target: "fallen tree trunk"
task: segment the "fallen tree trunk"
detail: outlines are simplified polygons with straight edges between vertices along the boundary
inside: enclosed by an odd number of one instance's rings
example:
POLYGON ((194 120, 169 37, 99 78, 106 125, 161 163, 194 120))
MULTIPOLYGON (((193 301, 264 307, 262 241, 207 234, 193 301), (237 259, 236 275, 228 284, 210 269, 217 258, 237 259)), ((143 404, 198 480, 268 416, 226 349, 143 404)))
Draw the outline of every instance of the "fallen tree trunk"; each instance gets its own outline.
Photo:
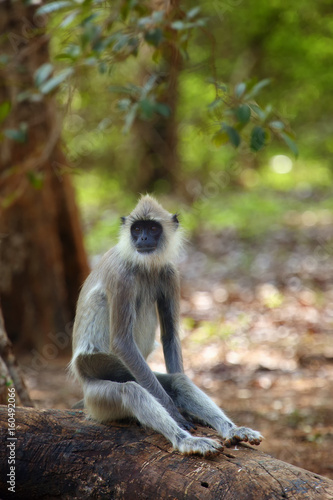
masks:
MULTIPOLYGON (((98 498, 135 500, 146 499, 225 499, 229 500, 250 499, 333 499, 333 481, 326 478, 275 459, 243 444, 236 449, 227 449, 212 457, 185 456, 173 451, 171 446, 161 435, 133 424, 129 425, 118 423, 102 425, 86 420, 84 411, 56 410, 39 410, 27 408, 16 408, 15 428, 9 427, 7 406, 0 406, 0 422, 2 441, 0 456, 2 471, 0 482, 0 498, 5 498, 18 498, 32 498, 85 499, 98 498), (14 469, 10 470, 9 460, 14 460, 14 469), (15 485, 14 490, 7 490, 11 485, 11 479, 15 485), (14 435, 9 434, 10 429, 14 430, 14 435)), ((214 431, 200 427, 197 432, 209 436, 215 436, 214 431)))

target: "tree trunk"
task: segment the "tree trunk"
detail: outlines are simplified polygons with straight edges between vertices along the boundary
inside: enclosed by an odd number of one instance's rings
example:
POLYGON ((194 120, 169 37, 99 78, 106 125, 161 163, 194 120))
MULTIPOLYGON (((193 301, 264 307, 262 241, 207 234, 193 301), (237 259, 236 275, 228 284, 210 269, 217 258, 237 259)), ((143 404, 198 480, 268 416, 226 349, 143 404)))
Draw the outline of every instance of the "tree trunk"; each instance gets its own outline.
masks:
POLYGON ((48 61, 48 38, 45 33, 43 20, 35 15, 36 7, 23 2, 5 0, 0 3, 0 26, 2 52, 9 60, 0 68, 0 102, 11 104, 11 112, 4 123, 4 129, 27 130, 25 140, 23 132, 20 142, 5 137, 1 148, 0 163, 0 294, 6 329, 11 340, 19 341, 22 347, 40 347, 47 342, 47 335, 61 332, 64 350, 70 345, 68 333, 75 313, 75 306, 79 289, 88 272, 87 258, 84 250, 79 218, 70 177, 62 173, 67 164, 60 147, 60 121, 57 116, 54 98, 48 95, 38 102, 21 93, 33 88, 34 74, 37 68, 48 61))
MULTIPOLYGON (((333 499, 333 481, 326 478, 275 459, 246 445, 240 445, 235 449, 229 449, 209 457, 185 456, 173 451, 171 446, 161 435, 133 424, 129 425, 118 423, 102 425, 86 420, 83 411, 16 409, 15 420, 16 429, 9 433, 7 407, 0 407, 0 424, 3 443, 0 449, 1 463, 6 464, 0 479, 0 494, 3 499, 12 498, 12 492, 7 488, 15 484, 15 498, 102 499, 191 499, 265 500, 278 499, 308 500, 317 499, 333 499), (15 459, 14 469, 10 470, 9 459, 15 459), (11 479, 13 483, 5 483, 11 479), (11 472, 12 476, 5 476, 11 472)), ((198 434, 216 437, 214 431, 201 427, 197 429, 198 434)))
POLYGON ((8 396, 14 392, 16 397, 16 404, 34 407, 33 403, 29 395, 22 375, 15 356, 12 349, 12 345, 6 333, 1 308, 0 306, 0 404, 6 404, 8 401, 8 396))
MULTIPOLYGON (((160 86, 159 101, 167 105, 170 111, 170 116, 166 117, 159 115, 150 120, 137 122, 135 131, 139 142, 138 148, 140 157, 139 162, 139 173, 136 177, 135 190, 140 192, 151 191, 162 186, 157 185, 161 181, 167 184, 170 191, 174 193, 183 191, 179 179, 178 126, 176 114, 177 110, 179 85, 179 76, 183 63, 181 53, 172 40, 179 32, 170 29, 170 37, 161 44, 162 61, 157 75, 157 82, 160 86)), ((153 11, 164 10, 169 19, 178 19, 180 14, 179 0, 168 1, 152 0, 151 5, 153 11)), ((151 68, 143 68, 141 78, 145 82, 151 74, 151 68)))

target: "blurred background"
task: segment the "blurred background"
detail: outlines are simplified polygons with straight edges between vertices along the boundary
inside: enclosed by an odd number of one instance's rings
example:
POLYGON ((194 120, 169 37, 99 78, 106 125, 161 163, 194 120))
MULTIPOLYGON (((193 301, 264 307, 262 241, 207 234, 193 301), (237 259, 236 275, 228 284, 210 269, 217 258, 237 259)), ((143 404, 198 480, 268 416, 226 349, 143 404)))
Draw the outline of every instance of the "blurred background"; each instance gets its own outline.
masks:
MULTIPOLYGON (((290 5, 282 1, 244 0, 120 2, 90 0, 83 3, 76 0, 49 2, 7 0, 0 2, 0 148, 0 298, 5 327, 23 371, 31 398, 38 407, 68 408, 81 397, 80 389, 68 380, 65 368, 70 358, 70 335, 79 288, 93 265, 104 252, 116 243, 120 216, 129 214, 141 193, 152 192, 169 211, 178 213, 188 241, 179 263, 182 280, 182 341, 186 371, 237 423, 259 429, 266 438, 261 448, 278 458, 333 478, 331 448, 333 441, 333 245, 332 155, 333 151, 333 5, 327 0, 306 0, 290 5)), ((154 370, 165 371, 160 347, 149 361, 154 370)))

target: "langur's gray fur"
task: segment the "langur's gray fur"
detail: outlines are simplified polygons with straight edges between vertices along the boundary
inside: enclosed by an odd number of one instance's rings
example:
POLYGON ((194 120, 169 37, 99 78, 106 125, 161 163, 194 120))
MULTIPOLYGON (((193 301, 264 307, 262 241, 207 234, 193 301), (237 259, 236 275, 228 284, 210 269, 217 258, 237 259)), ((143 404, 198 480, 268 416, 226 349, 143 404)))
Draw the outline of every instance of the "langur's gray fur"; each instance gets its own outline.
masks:
POLYGON ((136 207, 128 217, 124 218, 118 244, 107 252, 86 280, 79 296, 73 334, 73 356, 71 364, 72 371, 83 387, 84 403, 90 417, 100 422, 106 422, 127 417, 136 417, 140 423, 161 433, 171 442, 174 448, 185 454, 196 453, 204 455, 217 452, 222 444, 209 438, 192 436, 188 431, 193 427, 180 412, 216 429, 228 446, 240 441, 248 441, 253 444, 259 444, 262 436, 256 431, 243 427, 238 427, 200 390, 184 375, 179 336, 179 277, 174 262, 178 254, 181 240, 177 217, 170 214, 153 198, 147 195, 141 198, 136 207), (158 317, 160 324, 167 374, 153 373, 145 360, 153 349, 158 317), (148 238, 152 239, 149 248, 140 248, 148 238))

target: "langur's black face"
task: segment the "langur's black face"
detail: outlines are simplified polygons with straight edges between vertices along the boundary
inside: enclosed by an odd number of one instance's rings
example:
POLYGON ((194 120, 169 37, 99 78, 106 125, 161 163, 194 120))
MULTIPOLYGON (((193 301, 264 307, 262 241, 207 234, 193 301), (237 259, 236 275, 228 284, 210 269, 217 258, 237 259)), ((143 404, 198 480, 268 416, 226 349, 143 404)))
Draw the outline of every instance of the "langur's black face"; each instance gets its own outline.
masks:
POLYGON ((157 248, 159 244, 163 231, 162 225, 158 221, 145 220, 137 221, 131 225, 131 236, 133 241, 136 248, 139 253, 150 253, 154 252, 157 248))

